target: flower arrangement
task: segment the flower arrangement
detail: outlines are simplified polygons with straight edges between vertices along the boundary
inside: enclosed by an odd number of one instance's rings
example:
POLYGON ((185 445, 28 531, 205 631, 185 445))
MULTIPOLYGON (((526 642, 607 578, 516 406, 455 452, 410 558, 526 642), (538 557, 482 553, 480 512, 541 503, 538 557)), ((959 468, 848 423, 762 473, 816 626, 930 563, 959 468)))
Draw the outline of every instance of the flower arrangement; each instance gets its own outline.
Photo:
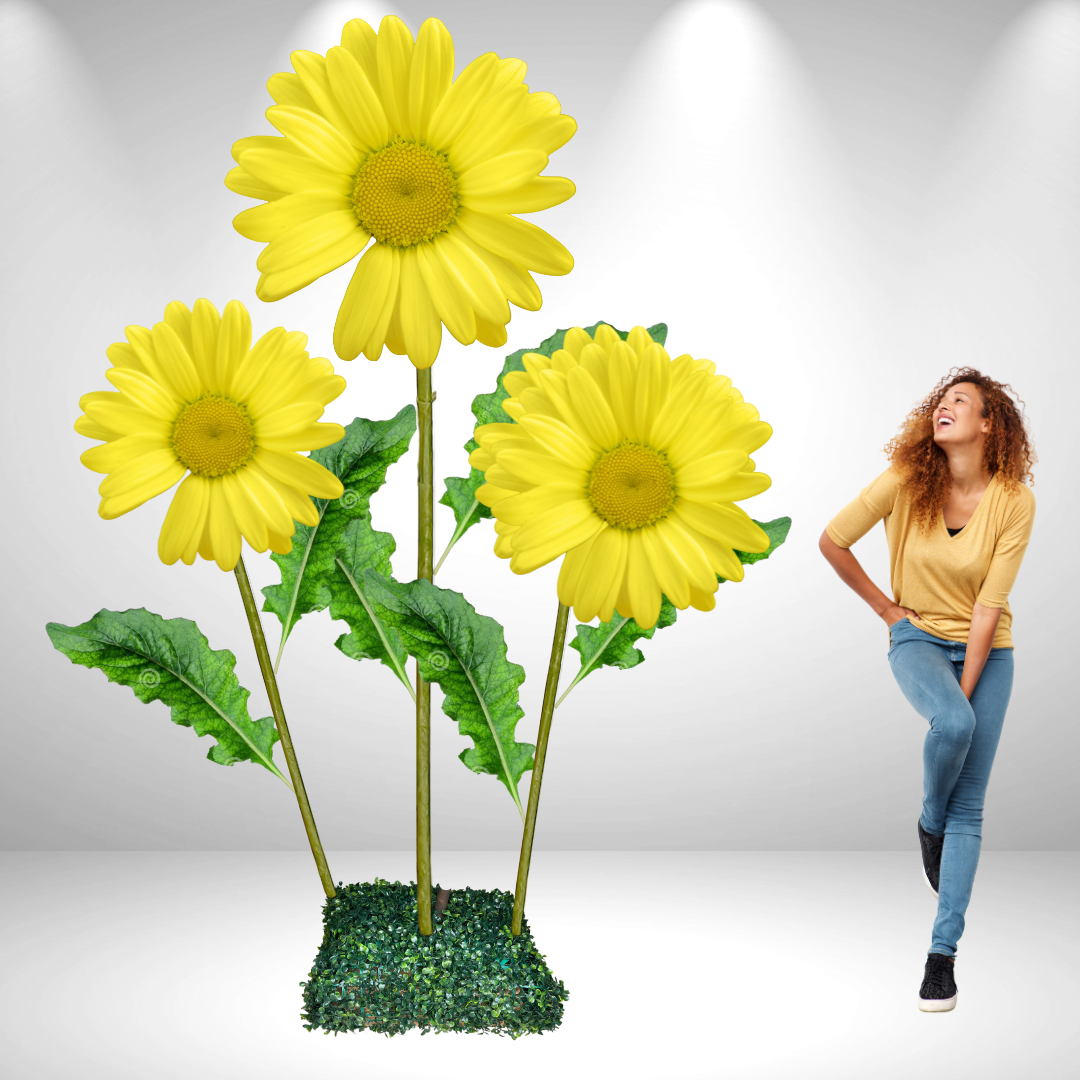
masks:
POLYGON ((508 355, 492 392, 474 398, 468 476, 448 477, 441 502, 453 510, 457 527, 436 565, 433 556, 432 372, 444 325, 461 344, 504 345, 511 304, 532 311, 542 304, 532 273, 567 274, 574 261, 557 239, 514 215, 546 209, 575 193, 570 180, 540 174, 576 128, 552 95, 528 91, 523 62, 485 53, 454 78, 453 44, 442 22, 428 18, 414 39, 402 21, 388 16, 378 30, 354 19, 328 54, 292 53, 293 72, 272 76, 269 121, 282 135, 245 137, 234 144, 229 189, 262 202, 235 217, 236 231, 260 244, 258 298, 272 303, 361 254, 338 313, 333 342, 339 359, 379 359, 384 345, 416 366, 417 400, 386 420, 355 419, 346 427, 320 419, 346 385, 329 360, 308 355, 306 335, 278 327, 252 341, 251 319, 242 304, 171 303, 153 328, 133 326, 108 350, 110 390, 85 394, 75 430, 101 443, 82 454, 83 465, 102 474, 100 516, 114 519, 178 485, 161 528, 157 554, 164 564, 209 559, 236 577, 273 715, 252 721, 229 650, 213 650, 194 622, 140 610, 101 611, 78 627, 48 623, 50 639, 68 658, 171 708, 171 720, 216 740, 206 757, 222 766, 252 760, 293 791, 325 893, 324 938, 304 992, 308 1030, 480 1030, 517 1035, 557 1028, 567 994, 536 948, 523 913, 544 764, 554 711, 581 680, 603 667, 632 668, 645 659, 636 644, 675 622, 678 609, 713 610, 720 582, 743 580, 743 565, 766 558, 784 541, 791 519, 756 523, 737 504, 771 485, 750 458, 772 431, 711 361, 667 354, 665 324, 620 331, 605 322, 559 331, 535 348, 508 355), (288 639, 303 615, 326 609, 349 628, 335 644, 349 658, 383 663, 416 705, 417 877, 414 888, 384 881, 334 886, 287 725, 276 677, 288 639), (495 777, 507 788, 524 825, 515 891, 445 890, 432 883, 430 841, 430 687, 442 689, 442 709, 474 744, 459 756, 466 768, 495 777), (433 579, 463 533, 486 518, 494 522, 494 553, 522 575, 560 558, 555 625, 536 746, 516 739, 523 668, 508 659, 502 626, 433 579), (394 537, 373 527, 369 501, 418 432, 418 574, 405 583, 392 576, 394 537), (282 629, 273 662, 241 555, 242 542, 276 562, 281 583, 263 589, 263 611, 277 616, 282 629), (571 607, 580 668, 560 699, 557 695, 571 607), (272 759, 280 740, 289 776, 272 759), (531 769, 526 807, 518 784, 531 769))

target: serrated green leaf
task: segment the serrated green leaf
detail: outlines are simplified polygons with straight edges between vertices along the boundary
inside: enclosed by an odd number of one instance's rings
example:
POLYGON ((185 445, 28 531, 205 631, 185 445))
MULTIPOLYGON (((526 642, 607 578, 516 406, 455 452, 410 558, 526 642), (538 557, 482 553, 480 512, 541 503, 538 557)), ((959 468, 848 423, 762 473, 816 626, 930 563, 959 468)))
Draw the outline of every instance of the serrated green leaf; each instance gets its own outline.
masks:
POLYGON ((626 669, 634 667, 643 662, 645 658, 642 652, 633 646, 640 638, 651 639, 655 632, 675 623, 678 611, 664 595, 657 623, 651 629, 642 629, 634 619, 621 616, 616 612, 610 622, 601 622, 595 627, 585 624, 578 624, 574 641, 569 646, 579 652, 581 659, 580 669, 557 703, 556 708, 575 685, 592 671, 601 666, 610 666, 626 669))
POLYGON ((331 618, 345 620, 350 627, 350 633, 341 635, 334 644, 344 654, 356 660, 375 659, 388 666, 416 699, 404 667, 407 655, 397 630, 381 621, 371 607, 365 594, 364 575, 369 568, 388 580, 391 576, 390 556, 397 546, 389 533, 375 531, 371 528, 369 516, 350 521, 342 537, 342 547, 337 556, 338 573, 328 579, 331 596, 329 607, 331 618))
MULTIPOLYGON (((759 553, 749 553, 736 550, 735 554, 743 564, 752 564, 768 558, 780 546, 784 543, 791 525, 792 519, 786 516, 767 522, 761 522, 751 519, 756 524, 769 536, 770 544, 766 551, 759 553)), ((728 580, 718 576, 718 580, 722 582, 728 580)))
POLYGON ((415 408, 410 404, 389 420, 378 421, 356 418, 346 429, 345 437, 336 444, 311 452, 310 457, 338 476, 345 489, 341 498, 333 500, 314 499, 320 518, 319 523, 311 527, 297 522, 290 553, 270 555, 281 571, 282 583, 262 588, 266 600, 262 608, 277 615, 282 624, 282 634, 275 665, 277 671, 286 640, 301 615, 325 609, 332 602, 330 579, 338 573, 336 558, 345 530, 351 521, 369 517, 369 499, 385 481, 386 471, 408 448, 416 428, 415 408))
POLYGON ((252 722, 247 711, 248 690, 240 686, 234 671, 236 659, 231 650, 211 650, 206 639, 194 622, 179 617, 168 620, 143 608, 117 612, 103 609, 85 623, 72 627, 50 621, 45 627, 54 646, 76 664, 102 670, 109 680, 130 687, 142 703, 159 700, 170 707, 172 722, 193 728, 198 736, 210 735, 218 741, 207 754, 207 759, 226 766, 245 759, 258 763, 289 784, 272 760, 272 745, 279 738, 272 716, 252 722))
MULTIPOLYGON (((444 482, 446 490, 438 502, 451 508, 455 514, 456 528, 435 569, 436 573, 450 551, 466 531, 481 520, 492 518, 491 510, 476 499, 476 490, 485 483, 484 473, 474 467, 470 467, 469 477, 447 477, 444 482)), ((536 348, 522 349, 506 357, 493 393, 478 395, 471 406, 477 421, 474 427, 489 423, 512 423, 516 422, 500 407, 509 395, 504 386, 504 378, 510 371, 525 371, 523 358, 528 352, 549 356, 562 347, 568 329, 562 329, 546 339, 536 348)), ((647 329, 652 339, 661 345, 665 344, 668 327, 665 323, 659 323, 647 329)), ((475 438, 470 438, 464 447, 468 455, 478 447, 475 438)), ((604 320, 584 328, 592 336, 604 320)), ((630 331, 615 330, 622 340, 626 340, 630 331)))
MULTIPOLYGON (((556 708, 581 680, 599 667, 610 666, 626 669, 633 668, 644 661, 644 654, 633 645, 640 638, 651 639, 656 630, 665 628, 676 622, 677 610, 664 595, 657 624, 648 631, 642 630, 635 621, 615 614, 610 622, 602 622, 597 626, 578 624, 574 641, 569 644, 581 655, 581 666, 574 679, 556 703, 556 708)), ((751 564, 769 557, 785 540, 791 524, 791 517, 782 517, 766 523, 754 521, 769 536, 770 546, 765 552, 749 553, 736 550, 735 554, 743 564, 751 564)), ((727 579, 717 575, 718 581, 723 584, 727 579)))
POLYGON ((524 714, 518 703, 519 688, 525 677, 524 668, 507 660, 503 629, 493 618, 479 615, 460 593, 440 588, 423 579, 405 583, 391 582, 370 569, 365 574, 366 596, 377 616, 399 632, 405 650, 418 661, 420 678, 440 686, 444 694, 443 711, 458 724, 459 732, 473 739, 474 747, 464 750, 458 757, 472 772, 493 774, 507 787, 524 821, 517 785, 523 773, 533 767, 533 744, 515 742, 515 726, 524 714))

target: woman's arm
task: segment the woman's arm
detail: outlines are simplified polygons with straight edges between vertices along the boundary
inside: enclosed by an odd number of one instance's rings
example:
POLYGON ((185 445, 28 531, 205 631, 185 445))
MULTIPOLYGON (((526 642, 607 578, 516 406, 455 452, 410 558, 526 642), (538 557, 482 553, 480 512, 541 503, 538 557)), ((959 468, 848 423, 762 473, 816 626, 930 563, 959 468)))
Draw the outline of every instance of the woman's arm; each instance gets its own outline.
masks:
POLYGON ((908 615, 919 618, 914 611, 896 604, 873 583, 850 550, 840 547, 828 535, 827 531, 823 531, 818 547, 843 581, 854 591, 889 625, 908 615))
POLYGON ((983 605, 976 601, 973 608, 960 686, 969 701, 976 686, 989 653, 1002 609, 983 605))

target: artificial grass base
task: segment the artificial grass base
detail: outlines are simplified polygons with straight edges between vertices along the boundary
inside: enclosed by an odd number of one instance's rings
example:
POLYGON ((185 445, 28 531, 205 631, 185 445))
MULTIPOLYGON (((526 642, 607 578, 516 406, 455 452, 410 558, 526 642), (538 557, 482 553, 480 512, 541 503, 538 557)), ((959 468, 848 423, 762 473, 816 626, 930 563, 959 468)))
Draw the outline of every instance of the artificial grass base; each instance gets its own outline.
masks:
POLYGON ((324 937, 303 992, 305 1030, 320 1028, 326 1033, 366 1029, 391 1036, 420 1026, 421 1031, 491 1032, 512 1037, 555 1030, 560 1024, 568 991, 553 976, 535 945, 525 919, 519 937, 510 932, 514 895, 502 890, 452 890, 443 910, 437 911, 438 886, 432 889, 433 931, 428 937, 418 934, 416 885, 377 879, 373 882, 337 886, 337 895, 324 906, 324 937))

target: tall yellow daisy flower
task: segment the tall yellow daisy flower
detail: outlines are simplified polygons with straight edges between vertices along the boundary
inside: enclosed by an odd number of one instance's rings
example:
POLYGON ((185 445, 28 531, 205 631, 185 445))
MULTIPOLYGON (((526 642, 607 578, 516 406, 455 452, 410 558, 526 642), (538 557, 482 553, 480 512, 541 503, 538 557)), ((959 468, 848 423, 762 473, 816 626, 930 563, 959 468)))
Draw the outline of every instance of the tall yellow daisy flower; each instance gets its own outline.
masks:
POLYGON ((256 291, 262 301, 280 300, 353 259, 374 239, 357 266, 338 313, 333 342, 338 357, 378 359, 384 345, 421 368, 431 367, 440 349, 443 323, 459 342, 503 345, 510 303, 536 311, 543 300, 529 271, 562 276, 574 267, 569 251, 543 230, 512 215, 545 209, 567 200, 576 189, 568 178, 539 176, 551 154, 574 134, 576 125, 552 94, 528 92, 523 61, 486 54, 472 61, 454 81, 453 39, 438 18, 425 20, 415 41, 403 21, 388 15, 377 33, 360 18, 345 25, 340 44, 324 56, 303 50, 290 54, 295 73, 276 73, 266 85, 276 103, 265 114, 282 136, 253 136, 234 143, 235 167, 224 180, 231 191, 267 202, 238 214, 233 225, 242 236, 267 244, 256 262, 261 274, 256 291))
POLYGON ((476 497, 494 513, 497 539, 494 551, 522 575, 566 554, 558 579, 558 597, 583 622, 612 619, 613 609, 645 628, 655 626, 664 594, 679 608, 713 609, 719 576, 742 581, 743 567, 733 549, 759 554, 769 547, 769 538, 736 503, 768 489, 771 478, 755 471, 749 454, 767 442, 773 430, 710 361, 683 355, 674 360, 639 326, 623 342, 610 326, 599 325, 594 339, 580 327, 567 331, 563 347, 548 358, 532 352, 522 357, 526 371, 506 374, 503 384, 511 396, 501 405, 516 423, 481 425, 474 434, 479 446, 468 460, 486 475, 476 497))
POLYGON ((239 302, 231 301, 221 316, 209 301, 200 298, 192 311, 179 301, 168 304, 161 322, 151 328, 127 326, 126 341, 112 344, 106 352, 113 365, 105 375, 119 392, 92 392, 81 397, 76 432, 105 442, 82 453, 81 462, 92 471, 109 474, 100 486, 100 516, 114 519, 167 490, 188 473, 175 493, 160 532, 158 550, 162 562, 193 564, 196 553, 232 571, 240 558, 242 534, 255 551, 289 552, 296 521, 315 526, 319 515, 309 496, 337 499, 344 492, 340 480, 320 464, 296 452, 328 446, 345 437, 342 425, 318 422, 326 405, 342 393, 346 385, 327 359, 308 356, 305 334, 274 328, 252 345, 249 314, 239 302))

